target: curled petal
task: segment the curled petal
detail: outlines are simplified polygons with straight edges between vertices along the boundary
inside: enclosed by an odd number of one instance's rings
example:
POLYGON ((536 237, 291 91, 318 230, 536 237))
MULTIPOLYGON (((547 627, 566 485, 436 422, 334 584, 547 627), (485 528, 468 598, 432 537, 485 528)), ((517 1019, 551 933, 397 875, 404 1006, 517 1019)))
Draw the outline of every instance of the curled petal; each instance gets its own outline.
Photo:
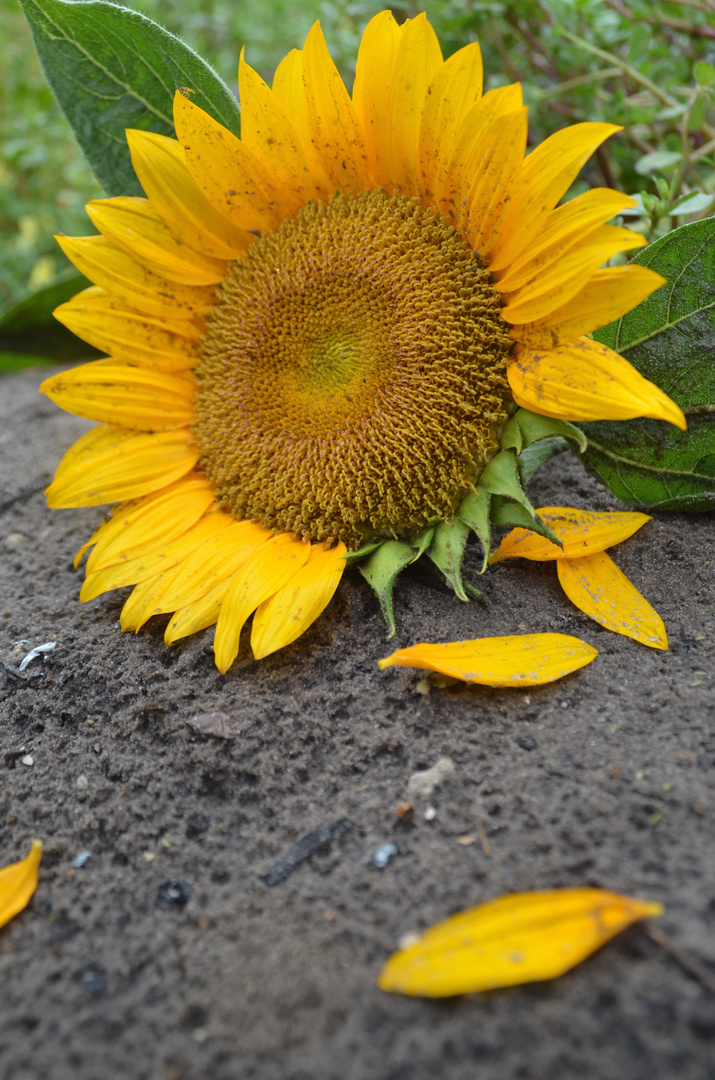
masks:
POLYGON ((38 879, 38 871, 42 850, 42 843, 38 840, 33 840, 30 853, 23 859, 0 869, 0 926, 4 925, 25 908, 35 891, 38 879))
POLYGON ((597 650, 581 640, 572 636, 548 633, 478 639, 441 644, 422 643, 398 651, 377 663, 380 670, 394 665, 430 670, 464 681, 485 685, 502 687, 539 685, 554 681, 588 664, 598 655, 597 650))

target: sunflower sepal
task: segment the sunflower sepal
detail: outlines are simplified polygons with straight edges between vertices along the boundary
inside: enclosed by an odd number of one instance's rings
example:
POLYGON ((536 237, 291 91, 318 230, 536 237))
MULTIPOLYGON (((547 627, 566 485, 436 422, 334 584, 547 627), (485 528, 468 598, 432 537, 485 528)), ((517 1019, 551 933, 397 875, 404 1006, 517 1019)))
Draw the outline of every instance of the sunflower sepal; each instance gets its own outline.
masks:
POLYGON ((429 557, 442 573, 457 597, 465 602, 469 599, 462 578, 462 564, 470 527, 458 515, 449 520, 442 522, 436 528, 432 542, 428 550, 429 557))
POLYGON ((392 638, 396 631, 392 595, 395 581, 401 572, 418 557, 412 545, 404 541, 392 540, 383 543, 372 553, 365 564, 360 566, 360 571, 375 593, 379 601, 383 615, 388 626, 388 640, 392 638))
POLYGON ((371 542, 364 544, 355 551, 347 551, 343 558, 348 563, 354 562, 367 557, 377 550, 385 541, 380 540, 376 540, 371 542))
POLYGON ((514 449, 519 456, 524 449, 544 439, 559 437, 575 442, 582 454, 587 449, 588 441, 584 433, 575 425, 567 421, 536 414, 524 408, 519 408, 503 427, 500 437, 500 446, 502 450, 514 449))
POLYGON ((513 500, 497 497, 492 500, 491 519, 492 524, 496 526, 519 526, 533 531, 562 548, 563 542, 545 523, 537 514, 532 515, 524 505, 513 500))

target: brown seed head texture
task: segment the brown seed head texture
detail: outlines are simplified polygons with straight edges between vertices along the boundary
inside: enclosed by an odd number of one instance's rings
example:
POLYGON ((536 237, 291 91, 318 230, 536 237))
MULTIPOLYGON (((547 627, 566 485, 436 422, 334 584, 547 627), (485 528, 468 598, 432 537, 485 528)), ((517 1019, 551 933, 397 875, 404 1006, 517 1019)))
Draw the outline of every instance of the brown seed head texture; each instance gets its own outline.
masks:
POLYGON ((313 542, 342 540, 353 550, 368 538, 412 534, 436 518, 448 517, 496 446, 495 431, 506 418, 506 355, 511 341, 500 315, 500 296, 464 239, 436 213, 406 198, 377 191, 351 197, 338 194, 327 203, 312 203, 274 232, 255 241, 245 257, 231 264, 204 336, 194 432, 202 452, 201 466, 216 486, 218 500, 230 513, 313 542))

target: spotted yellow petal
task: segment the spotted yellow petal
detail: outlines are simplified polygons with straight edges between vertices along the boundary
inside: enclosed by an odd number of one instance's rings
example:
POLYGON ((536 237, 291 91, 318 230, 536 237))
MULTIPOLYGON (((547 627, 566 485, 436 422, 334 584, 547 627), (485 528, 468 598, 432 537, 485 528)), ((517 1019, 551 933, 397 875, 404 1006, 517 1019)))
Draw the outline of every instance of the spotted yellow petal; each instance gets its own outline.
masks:
POLYGON ((362 128, 369 157, 371 174, 375 182, 386 187, 390 182, 389 168, 391 129, 389 109, 397 50, 401 32, 390 11, 384 11, 371 18, 362 37, 358 53, 352 99, 356 115, 362 128))
POLYGON ((570 301, 539 320, 511 327, 510 332, 514 339, 533 349, 549 349, 572 341, 615 320, 634 308, 665 283, 665 278, 638 264, 597 270, 586 284, 570 301))
POLYGON ((87 602, 108 591, 144 582, 168 571, 192 558, 200 549, 212 542, 233 524, 231 516, 220 511, 214 511, 206 514, 172 541, 157 547, 143 547, 140 553, 121 561, 87 573, 80 594, 81 602, 87 602))
POLYGON ((642 416, 665 420, 684 430, 687 426, 681 409, 657 387, 646 379, 622 357, 602 344, 586 338, 579 339, 547 351, 538 351, 518 344, 515 348, 507 372, 510 388, 517 404, 539 414, 572 421, 621 420, 642 416))
POLYGON ((120 614, 120 625, 123 632, 138 632, 151 616, 152 605, 161 594, 164 581, 172 571, 168 570, 154 575, 136 585, 124 605, 120 614))
POLYGON ((220 581, 204 595, 194 602, 176 610, 170 619, 165 630, 164 640, 167 645, 216 624, 222 604, 241 570, 238 570, 231 575, 220 581))
POLYGON ((345 559, 346 549, 345 544, 339 543, 329 551, 321 544, 312 545, 308 560, 289 582, 259 606, 254 615, 251 637, 251 645, 255 659, 260 659, 295 641, 318 617, 329 603, 340 581, 346 565, 345 559))
POLYGON ((177 238, 190 247, 211 257, 221 259, 233 259, 246 249, 252 237, 243 230, 234 226, 214 208, 202 192, 188 169, 184 148, 177 140, 146 131, 130 129, 126 133, 134 170, 154 210, 177 238))
POLYGON ((592 888, 578 888, 519 893, 503 896, 453 916, 429 928, 412 944, 393 955, 384 966, 377 983, 382 990, 414 996, 443 997, 556 978, 583 960, 628 926, 640 919, 662 915, 662 905, 592 888))
POLYGON ((392 87, 388 109, 391 139, 388 145, 387 167, 392 186, 400 188, 403 194, 410 196, 420 193, 421 166, 419 152, 420 130, 424 112, 427 108, 427 97, 430 84, 442 67, 442 54, 435 32, 423 13, 403 25, 397 46, 392 87))
POLYGON ((420 186, 423 191, 433 191, 434 174, 438 174, 452 148, 456 134, 466 114, 481 97, 483 76, 482 58, 479 45, 475 42, 457 51, 438 69, 431 82, 424 104, 419 132, 418 164, 420 175, 420 186))
POLYGON ((365 189, 368 183, 370 165, 364 135, 348 92, 329 54, 320 25, 317 21, 308 34, 303 51, 303 78, 309 130, 314 144, 318 150, 321 163, 334 188, 357 193, 365 189))
POLYGON ((524 162, 519 189, 514 195, 499 242, 495 246, 490 266, 492 273, 506 268, 524 251, 545 225, 550 213, 575 179, 585 162, 604 140, 621 129, 614 125, 587 121, 558 131, 534 149, 524 162))
POLYGON ((272 88, 276 97, 293 126, 295 132, 309 167, 313 183, 320 198, 326 201, 335 190, 327 175, 318 149, 314 144, 309 124, 303 70, 303 52, 294 48, 280 63, 275 73, 272 88))
POLYGON ((634 586, 606 552, 602 551, 582 558, 557 560, 559 581, 569 599, 582 611, 604 627, 653 648, 668 650, 667 636, 662 619, 634 586))
POLYGON ((103 236, 75 238, 57 236, 57 240, 63 251, 74 265, 92 281, 129 306, 149 315, 167 316, 173 319, 190 319, 198 317, 209 311, 214 302, 215 292, 212 287, 182 285, 159 276, 140 264, 130 256, 111 245, 103 236))
POLYGON ((380 670, 393 666, 413 667, 434 671, 454 678, 483 685, 502 687, 539 685, 551 682, 575 671, 589 663, 597 656, 597 650, 581 640, 571 636, 546 633, 488 638, 440 644, 421 643, 398 651, 377 663, 380 670))
MULTIPOLYGON (((262 231, 274 229, 280 224, 281 212, 277 202, 277 192, 270 173, 239 139, 177 90, 174 99, 174 121, 178 139, 184 148, 188 167, 194 179, 212 206, 229 220, 237 229, 262 231)), ((281 192, 287 203, 297 209, 298 204, 290 192, 281 192)))
MULTIPOLYGON (((523 111, 522 89, 518 83, 489 91, 471 107, 455 132, 451 146, 447 146, 433 177, 433 195, 424 199, 426 205, 435 205, 446 219, 459 228, 465 213, 464 202, 473 186, 479 183, 485 136, 498 118, 523 111)), ((516 175, 520 173, 526 141, 524 137, 520 155, 517 160, 516 175)), ((501 187, 511 186, 515 176, 510 170, 510 175, 501 181, 501 187)), ((510 157, 512 152, 505 149, 505 156, 510 157)))
POLYGON ((605 225, 595 230, 575 244, 548 265, 543 266, 523 285, 509 293, 509 282, 514 280, 509 273, 495 285, 502 292, 508 292, 507 303, 502 309, 502 316, 508 323, 515 324, 536 321, 560 307, 579 292, 598 269, 612 256, 626 250, 646 244, 644 237, 629 230, 605 225))
POLYGON ((191 285, 215 285, 222 281, 226 272, 226 262, 200 254, 177 239, 146 199, 130 197, 118 197, 110 199, 92 200, 86 206, 86 210, 95 227, 113 244, 153 272, 175 282, 191 285))
POLYGON ((156 431, 170 429, 190 424, 193 418, 195 382, 147 368, 124 365, 112 360, 99 360, 61 372, 42 383, 39 390, 62 408, 79 416, 140 431, 156 431))
POLYGON ((206 512, 213 503, 213 488, 203 476, 190 474, 161 491, 132 502, 121 504, 115 509, 113 516, 101 525, 90 542, 95 545, 87 561, 86 573, 90 574, 124 562, 155 554, 192 527, 206 512))
POLYGON ((190 472, 198 460, 199 452, 188 430, 182 429, 151 434, 131 432, 120 428, 100 426, 87 433, 67 451, 59 465, 52 483, 45 491, 49 508, 89 506, 137 498, 165 487, 190 472))
POLYGON ((467 165, 457 186, 455 200, 455 216, 460 230, 474 250, 487 261, 500 230, 511 200, 513 181, 521 165, 527 137, 527 110, 522 108, 498 117, 490 124, 467 165))
POLYGON ((576 559, 602 551, 629 538, 651 519, 648 515, 634 512, 595 512, 566 507, 544 507, 537 510, 539 515, 562 542, 562 548, 530 529, 516 528, 503 538, 498 549, 490 558, 490 563, 497 563, 509 558, 521 557, 537 561, 551 561, 563 558, 576 559))
POLYGON ((309 200, 321 197, 319 187, 315 183, 292 122, 287 117, 276 95, 253 69, 245 62, 243 49, 239 61, 239 91, 241 103, 241 141, 259 160, 275 179, 277 188, 282 191, 289 190, 298 206, 304 206, 309 200))
POLYGON ((511 292, 522 287, 544 269, 556 262, 576 244, 587 238, 595 229, 604 224, 623 210, 634 205, 635 201, 632 197, 607 189, 592 189, 573 199, 550 213, 543 228, 526 250, 507 269, 494 275, 501 292, 511 292))
POLYGON ((226 672, 238 654, 240 634, 246 620, 256 608, 285 585, 300 569, 307 560, 310 553, 310 544, 294 540, 290 534, 280 534, 265 542, 239 572, 222 604, 217 624, 214 647, 216 665, 222 673, 226 672))
POLYGON ((164 583, 163 592, 156 602, 151 614, 173 612, 196 602, 214 589, 216 585, 232 577, 272 535, 271 531, 253 522, 247 521, 236 521, 213 537, 177 566, 164 583))
POLYGON ((42 843, 38 840, 33 840, 30 852, 25 858, 0 869, 0 926, 4 926, 8 922, 26 907, 36 889, 38 880, 38 871, 42 850, 42 843))
POLYGON ((69 301, 54 310, 53 316, 83 340, 121 360, 170 372, 182 371, 194 366, 200 358, 200 330, 194 321, 149 316, 129 307, 100 288, 93 286, 77 294, 69 301))

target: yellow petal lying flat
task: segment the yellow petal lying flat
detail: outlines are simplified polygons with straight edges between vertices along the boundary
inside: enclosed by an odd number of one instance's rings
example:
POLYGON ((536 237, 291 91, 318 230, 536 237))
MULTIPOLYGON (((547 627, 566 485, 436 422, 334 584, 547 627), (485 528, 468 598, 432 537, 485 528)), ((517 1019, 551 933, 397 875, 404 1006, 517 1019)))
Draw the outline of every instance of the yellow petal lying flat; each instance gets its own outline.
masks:
POLYGON ((562 507, 543 507, 536 512, 563 542, 563 549, 529 529, 516 528, 503 538, 498 549, 489 559, 492 564, 510 558, 522 557, 536 561, 550 561, 562 558, 578 558, 604 550, 627 539, 651 519, 647 514, 628 512, 594 512, 562 507))
POLYGON ((608 629, 633 639, 653 648, 668 650, 667 636, 662 619, 605 552, 601 552, 583 558, 557 560, 559 581, 569 599, 583 612, 608 629))
POLYGON ((33 840, 30 854, 24 859, 4 867, 0 871, 0 926, 4 925, 25 908, 36 889, 38 878, 38 870, 43 846, 39 840, 33 840))
POLYGON ((643 377, 630 363, 606 346, 586 338, 579 339, 544 352, 517 345, 507 372, 509 384, 517 404, 539 414, 567 420, 620 420, 644 417, 666 420, 685 431, 687 426, 682 409, 656 386, 643 377))
POLYGON ((539 685, 554 681, 583 667, 598 655, 597 650, 581 640, 572 636, 548 633, 487 638, 440 644, 421 643, 398 651, 377 663, 380 670, 394 665, 430 670, 464 681, 499 687, 539 685))
POLYGON ((347 564, 345 560, 346 549, 344 544, 340 543, 328 551, 321 543, 312 546, 308 560, 289 582, 258 607, 254 616, 251 638, 251 645, 255 659, 261 659, 295 641, 317 619, 331 599, 340 581, 347 564))
POLYGON ((394 954, 386 963, 378 979, 378 985, 382 990, 414 996, 443 997, 551 979, 559 976, 584 959, 629 925, 641 919, 662 915, 662 905, 592 888, 583 888, 521 893, 501 897, 454 916, 430 928, 412 945, 394 954))

